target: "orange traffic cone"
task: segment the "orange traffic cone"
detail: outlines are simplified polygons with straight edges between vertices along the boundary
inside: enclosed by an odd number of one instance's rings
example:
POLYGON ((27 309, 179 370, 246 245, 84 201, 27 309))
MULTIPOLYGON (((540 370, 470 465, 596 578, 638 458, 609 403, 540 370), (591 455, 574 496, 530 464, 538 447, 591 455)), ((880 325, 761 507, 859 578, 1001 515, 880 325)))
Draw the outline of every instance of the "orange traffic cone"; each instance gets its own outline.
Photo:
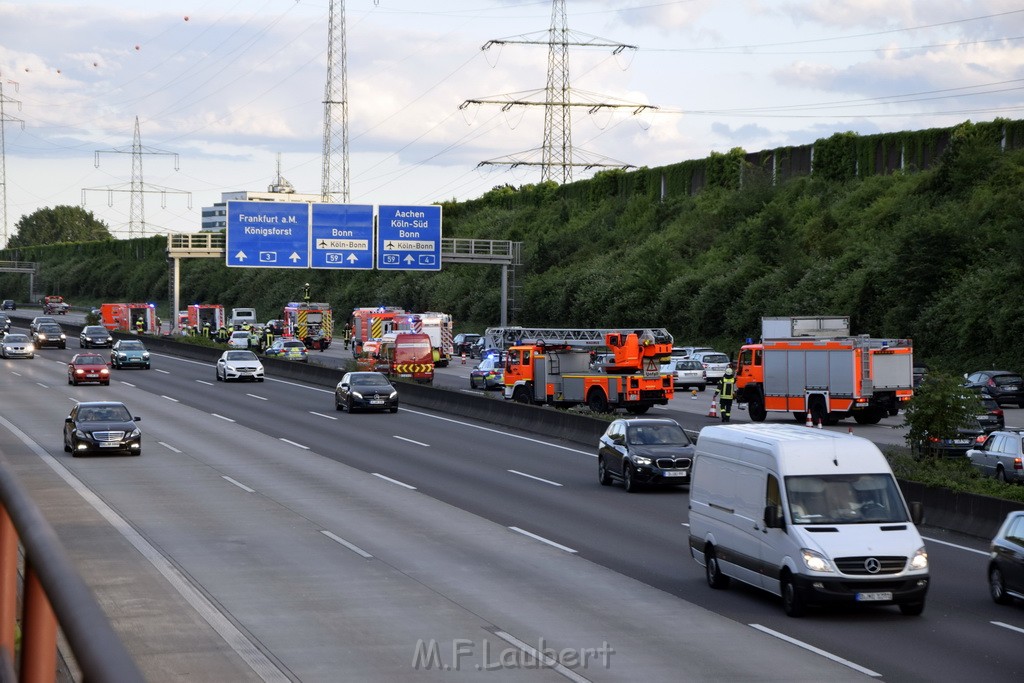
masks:
POLYGON ((849 427, 848 425, 848 433, 849 435, 853 435, 853 431, 852 426, 851 424, 849 427))
POLYGON ((466 355, 464 351, 461 355, 461 364, 466 364, 466 355))
POLYGON ((812 420, 812 416, 810 411, 809 410, 806 414, 806 418, 805 425, 807 427, 813 427, 814 425, 812 420))
POLYGON ((708 415, 706 416, 713 418, 718 418, 717 405, 717 394, 715 394, 712 399, 708 415))

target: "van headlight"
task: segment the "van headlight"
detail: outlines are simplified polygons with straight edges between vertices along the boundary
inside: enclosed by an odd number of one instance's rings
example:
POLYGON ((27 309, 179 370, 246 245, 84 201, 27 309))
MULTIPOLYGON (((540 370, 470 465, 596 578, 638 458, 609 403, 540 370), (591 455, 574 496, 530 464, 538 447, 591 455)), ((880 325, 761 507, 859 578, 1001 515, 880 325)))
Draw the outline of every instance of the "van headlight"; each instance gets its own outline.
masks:
POLYGON ((813 572, 831 572, 832 570, 830 563, 826 557, 813 550, 804 548, 801 552, 802 559, 807 569, 813 572))
POLYGON ((928 568, 928 558, 926 550, 923 546, 917 550, 911 560, 910 565, 911 569, 916 570, 923 570, 928 568))

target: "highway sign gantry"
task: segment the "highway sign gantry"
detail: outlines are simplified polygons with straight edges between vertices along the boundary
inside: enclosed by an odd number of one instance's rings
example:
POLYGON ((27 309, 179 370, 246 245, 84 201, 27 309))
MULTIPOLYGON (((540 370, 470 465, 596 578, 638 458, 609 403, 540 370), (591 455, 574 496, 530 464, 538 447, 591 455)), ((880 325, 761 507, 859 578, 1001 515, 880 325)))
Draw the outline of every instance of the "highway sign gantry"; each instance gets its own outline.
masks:
POLYGON ((381 270, 416 270, 439 271, 441 267, 441 207, 437 205, 421 206, 409 206, 379 205, 378 210, 377 241, 377 268, 381 270))
POLYGON ((374 267, 373 212, 373 205, 319 204, 313 204, 311 225, 312 243, 310 264, 311 268, 366 270, 374 267))
POLYGON ((295 268, 309 268, 310 207, 308 203, 236 201, 228 201, 227 206, 226 248, 225 253, 226 265, 230 267, 295 268))

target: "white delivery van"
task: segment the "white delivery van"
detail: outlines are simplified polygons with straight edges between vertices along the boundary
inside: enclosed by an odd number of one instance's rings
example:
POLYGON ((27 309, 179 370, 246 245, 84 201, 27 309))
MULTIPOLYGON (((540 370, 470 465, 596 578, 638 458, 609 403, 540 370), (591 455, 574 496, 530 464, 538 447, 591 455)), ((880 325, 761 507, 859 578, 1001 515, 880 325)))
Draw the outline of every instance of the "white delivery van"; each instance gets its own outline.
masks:
POLYGON ((792 617, 803 615, 807 606, 840 603, 897 604, 904 615, 919 615, 923 610, 929 582, 928 555, 914 522, 921 522, 921 505, 914 503, 912 516, 885 457, 872 442, 856 436, 781 424, 741 424, 703 427, 695 448, 690 494, 689 543, 691 556, 705 567, 707 582, 714 589, 726 588, 732 578, 781 596, 785 612, 792 617))
POLYGON ((232 308, 230 318, 228 323, 230 327, 237 329, 241 329, 242 325, 246 323, 253 325, 257 324, 256 312, 254 308, 232 308))

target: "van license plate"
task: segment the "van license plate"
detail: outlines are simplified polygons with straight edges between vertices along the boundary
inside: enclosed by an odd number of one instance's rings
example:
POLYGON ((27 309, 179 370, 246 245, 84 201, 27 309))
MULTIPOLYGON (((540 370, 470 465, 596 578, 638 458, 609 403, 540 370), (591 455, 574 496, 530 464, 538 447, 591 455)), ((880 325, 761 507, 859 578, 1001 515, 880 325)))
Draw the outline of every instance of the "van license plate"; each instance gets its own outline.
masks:
POLYGON ((868 592, 866 593, 856 593, 856 601, 887 601, 892 600, 892 592, 868 592))

